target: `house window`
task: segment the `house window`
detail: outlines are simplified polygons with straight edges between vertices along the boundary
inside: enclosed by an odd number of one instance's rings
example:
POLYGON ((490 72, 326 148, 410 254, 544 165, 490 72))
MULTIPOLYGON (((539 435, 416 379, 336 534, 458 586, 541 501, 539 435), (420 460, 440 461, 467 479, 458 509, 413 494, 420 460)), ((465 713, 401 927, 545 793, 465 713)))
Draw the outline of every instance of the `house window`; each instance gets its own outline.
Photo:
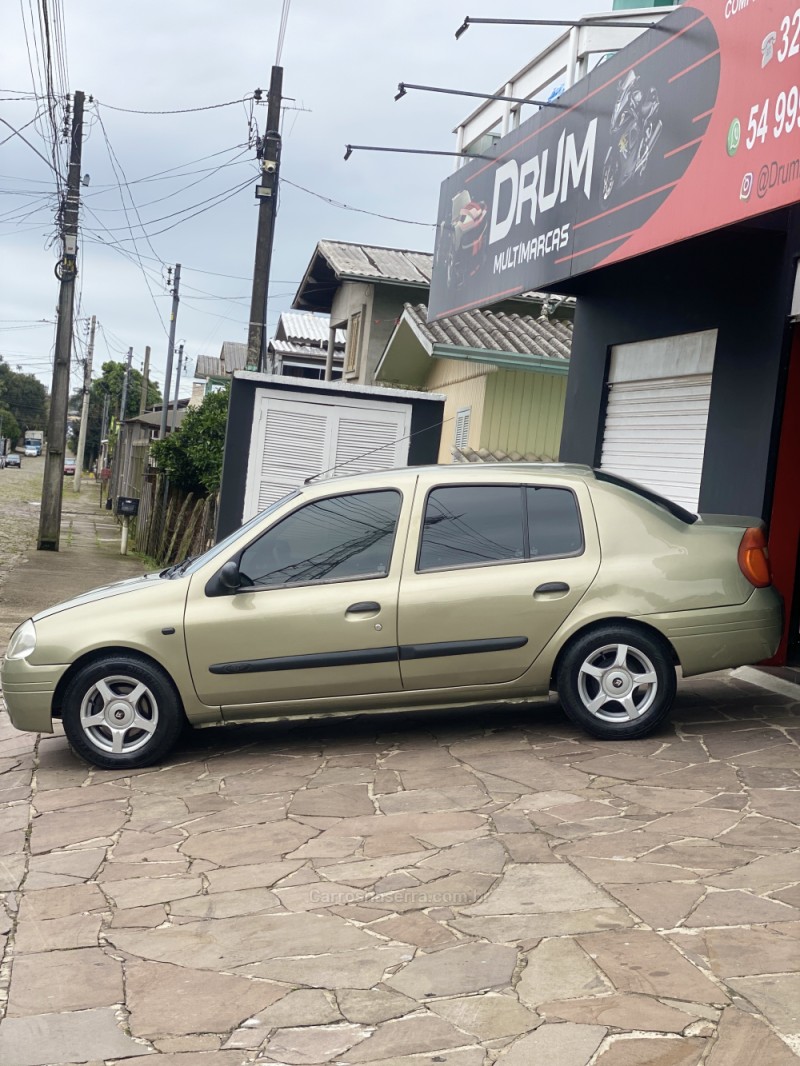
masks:
POLYGON ((354 313, 350 318, 347 331, 345 359, 346 373, 352 373, 356 372, 358 364, 358 355, 360 346, 361 334, 361 325, 362 315, 360 311, 354 313))
POLYGON ((471 412, 471 407, 459 409, 456 415, 454 434, 454 445, 455 449, 462 450, 468 446, 471 412))

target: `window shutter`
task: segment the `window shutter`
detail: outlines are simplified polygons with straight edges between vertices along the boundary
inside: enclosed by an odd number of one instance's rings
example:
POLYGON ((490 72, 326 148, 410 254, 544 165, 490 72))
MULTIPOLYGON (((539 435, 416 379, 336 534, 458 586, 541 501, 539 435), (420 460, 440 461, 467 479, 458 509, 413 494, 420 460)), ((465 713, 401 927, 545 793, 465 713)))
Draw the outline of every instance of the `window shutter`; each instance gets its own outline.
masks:
POLYGON ((358 357, 361 335, 361 311, 353 313, 349 321, 346 339, 346 372, 355 372, 358 367, 358 357))
POLYGON ((454 436, 454 448, 461 450, 467 447, 469 438, 471 408, 463 408, 458 411, 456 416, 454 436))
POLYGON ((245 519, 255 514, 302 484, 304 479, 325 469, 327 428, 327 421, 324 408, 315 409, 305 404, 262 397, 255 483, 250 486, 249 503, 245 519))
POLYGON ((390 469, 405 464, 408 453, 408 445, 405 412, 370 412, 365 410, 356 417, 353 413, 338 415, 335 439, 335 456, 332 464, 337 468, 336 472, 346 475, 390 469))

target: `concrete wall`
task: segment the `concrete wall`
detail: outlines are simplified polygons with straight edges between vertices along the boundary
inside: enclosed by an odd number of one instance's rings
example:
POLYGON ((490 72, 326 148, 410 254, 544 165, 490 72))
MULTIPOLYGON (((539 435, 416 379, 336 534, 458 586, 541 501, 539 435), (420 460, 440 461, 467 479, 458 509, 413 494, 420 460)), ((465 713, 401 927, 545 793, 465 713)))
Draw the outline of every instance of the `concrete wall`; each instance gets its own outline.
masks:
POLYGON ((404 302, 426 302, 428 289, 391 284, 378 284, 343 281, 334 296, 331 313, 331 325, 346 329, 353 314, 362 312, 362 327, 359 347, 357 371, 354 375, 345 375, 347 381, 353 384, 373 385, 376 368, 391 335, 402 314, 404 302))

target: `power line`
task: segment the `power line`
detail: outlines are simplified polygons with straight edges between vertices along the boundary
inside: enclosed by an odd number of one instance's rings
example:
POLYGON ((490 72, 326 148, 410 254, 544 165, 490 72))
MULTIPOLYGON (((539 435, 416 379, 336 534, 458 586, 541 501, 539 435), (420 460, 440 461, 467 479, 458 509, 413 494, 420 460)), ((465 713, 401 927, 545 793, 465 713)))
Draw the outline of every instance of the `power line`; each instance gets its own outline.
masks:
MULTIPOLYGON (((215 157, 240 149, 247 149, 248 145, 240 143, 235 145, 164 170, 150 175, 130 180, 127 185, 134 185, 158 180, 171 174, 177 178, 191 176, 199 171, 189 172, 185 174, 174 174, 174 172, 215 157)), ((100 190, 117 188, 113 185, 96 187, 100 190)))
MULTIPOLYGON (((144 235, 148 242, 151 237, 158 236, 171 230, 189 220, 202 214, 237 195, 251 184, 253 177, 249 177, 245 182, 229 190, 222 194, 218 194, 218 198, 207 206, 190 214, 166 227, 144 235)), ((132 233, 130 238, 119 238, 120 242, 135 241, 135 238, 132 233)), ((164 216, 168 218, 173 216, 164 216)))
MULTIPOLYGON (((241 165, 242 161, 241 157, 247 150, 243 149, 235 159, 214 168, 207 168, 199 172, 203 175, 196 180, 159 198, 138 204, 139 208, 145 208, 165 201, 182 193, 213 176, 228 167, 241 165)), ((111 213, 119 213, 124 208, 102 208, 98 206, 95 210, 111 213)), ((190 175, 175 175, 181 177, 190 175)), ((102 195, 105 193, 98 193, 95 195, 102 195)))
POLYGON ((63 182, 63 177, 53 164, 29 141, 23 136, 21 132, 0 116, 0 121, 12 131, 12 135, 19 136, 22 141, 53 171, 59 183, 63 182))
POLYGON ((284 45, 290 7, 291 5, 291 0, 283 0, 280 23, 279 27, 276 53, 275 66, 280 66, 283 47, 284 45))
POLYGON ((223 108, 240 104, 250 98, 249 95, 235 100, 195 107, 172 109, 151 110, 127 108, 113 105, 100 101, 95 98, 95 102, 111 110, 132 114, 155 115, 170 115, 200 112, 223 108))
MULTIPOLYGON (((207 204, 214 206, 219 197, 227 197, 227 193, 240 191, 252 182, 252 176, 249 176, 244 183, 239 184, 231 189, 227 189, 220 193, 216 193, 198 202, 160 217, 149 219, 147 223, 143 223, 137 209, 137 216, 140 220, 136 225, 144 231, 146 227, 174 218, 207 204)), ((130 223, 126 226, 103 227, 110 233, 126 230, 132 233, 132 227, 130 223)))
POLYGON ((435 223, 428 223, 405 219, 387 215, 365 209, 355 207, 339 201, 304 187, 282 176, 282 181, 290 186, 321 200, 337 208, 364 214, 392 221, 419 226, 433 228, 437 227, 435 223))

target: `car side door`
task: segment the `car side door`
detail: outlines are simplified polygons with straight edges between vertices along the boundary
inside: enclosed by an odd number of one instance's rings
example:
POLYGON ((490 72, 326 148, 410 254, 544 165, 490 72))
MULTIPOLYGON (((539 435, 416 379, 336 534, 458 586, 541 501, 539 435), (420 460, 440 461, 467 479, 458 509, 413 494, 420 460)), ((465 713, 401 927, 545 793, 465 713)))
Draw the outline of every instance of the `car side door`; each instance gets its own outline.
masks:
MULTIPOLYGON (((397 691, 400 687, 396 628, 399 575, 408 516, 399 486, 382 489, 329 495, 303 502, 226 560, 239 562, 239 588, 222 590, 218 577, 198 574, 193 577, 186 603, 185 628, 187 652, 196 691, 202 702, 234 709, 237 717, 258 716, 271 704, 292 701, 323 703, 327 697, 397 691)), ((225 561, 220 559, 216 575, 225 561)))
POLYGON ((600 554, 597 531, 588 491, 583 484, 565 485, 487 478, 486 483, 441 483, 418 489, 411 527, 419 533, 416 551, 407 551, 400 587, 398 631, 401 675, 404 689, 458 688, 511 683, 523 675, 589 588, 599 568, 600 554))

